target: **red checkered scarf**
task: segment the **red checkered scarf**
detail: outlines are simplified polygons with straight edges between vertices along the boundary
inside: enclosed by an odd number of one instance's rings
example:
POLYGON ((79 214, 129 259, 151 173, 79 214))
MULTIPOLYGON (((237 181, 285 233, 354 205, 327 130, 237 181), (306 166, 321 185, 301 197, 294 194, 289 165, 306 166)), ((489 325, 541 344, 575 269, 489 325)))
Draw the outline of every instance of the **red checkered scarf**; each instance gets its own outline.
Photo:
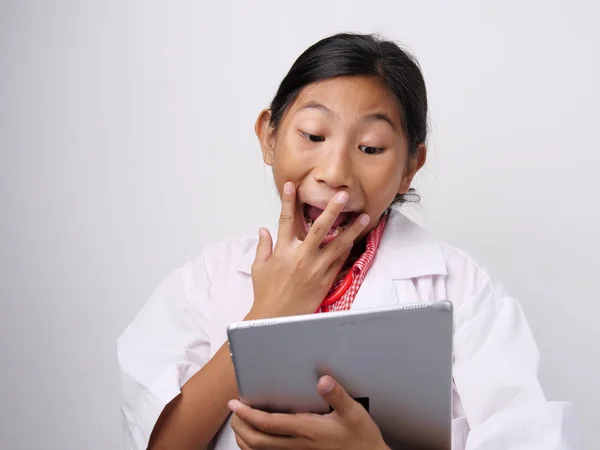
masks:
MULTIPOLYGON (((342 311, 350 309, 357 294, 375 257, 377 251, 386 225, 388 215, 386 212, 381 218, 378 224, 368 235, 366 239, 366 248, 363 254, 356 260, 351 269, 353 272, 353 282, 340 300, 331 305, 319 309, 319 312, 342 311)), ((332 286, 328 295, 332 293, 343 281, 344 277, 340 277, 332 286)))

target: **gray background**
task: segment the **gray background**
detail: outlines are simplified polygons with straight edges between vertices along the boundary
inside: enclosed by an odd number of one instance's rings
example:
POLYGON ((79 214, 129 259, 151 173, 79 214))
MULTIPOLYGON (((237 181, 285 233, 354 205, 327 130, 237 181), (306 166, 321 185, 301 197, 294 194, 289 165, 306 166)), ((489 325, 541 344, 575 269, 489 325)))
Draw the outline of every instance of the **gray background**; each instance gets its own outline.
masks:
POLYGON ((252 129, 256 114, 268 103, 284 73, 300 52, 319 38, 339 30, 377 31, 405 43, 421 60, 430 93, 432 129, 430 161, 416 184, 423 196, 422 207, 409 207, 409 213, 449 242, 467 250, 500 276, 522 301, 543 353, 542 379, 550 399, 572 400, 580 413, 591 448, 600 448, 600 429, 594 426, 599 402, 598 321, 600 283, 598 272, 599 238, 599 58, 598 3, 593 1, 378 1, 219 2, 149 1, 0 1, 0 284, 1 388, 0 447, 15 450, 43 448, 101 450, 122 448, 115 339, 133 318, 155 286, 173 270, 198 254, 207 242, 251 232, 274 219, 278 208, 268 170, 263 166, 252 129))

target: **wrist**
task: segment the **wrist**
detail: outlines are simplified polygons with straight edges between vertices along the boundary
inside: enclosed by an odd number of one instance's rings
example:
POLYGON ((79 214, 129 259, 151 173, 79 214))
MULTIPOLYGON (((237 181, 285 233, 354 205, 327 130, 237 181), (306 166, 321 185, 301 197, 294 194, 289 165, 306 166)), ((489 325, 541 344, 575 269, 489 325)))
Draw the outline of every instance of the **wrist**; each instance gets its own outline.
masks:
POLYGON ((253 320, 265 319, 275 317, 276 315, 267 311, 262 310, 252 307, 250 310, 243 319, 244 321, 253 320))
POLYGON ((263 316, 257 312, 251 309, 246 315, 243 320, 244 321, 255 320, 263 318, 265 316, 263 316))

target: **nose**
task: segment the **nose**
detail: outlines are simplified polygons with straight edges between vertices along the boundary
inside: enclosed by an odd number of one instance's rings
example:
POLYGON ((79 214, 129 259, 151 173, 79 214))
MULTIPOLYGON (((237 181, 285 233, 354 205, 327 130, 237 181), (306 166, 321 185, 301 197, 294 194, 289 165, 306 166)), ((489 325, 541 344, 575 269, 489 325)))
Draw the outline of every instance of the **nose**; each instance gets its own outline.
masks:
POLYGON ((313 172, 313 176, 318 183, 322 183, 333 189, 346 189, 351 188, 353 176, 352 163, 349 150, 347 145, 340 145, 335 147, 323 148, 313 172))

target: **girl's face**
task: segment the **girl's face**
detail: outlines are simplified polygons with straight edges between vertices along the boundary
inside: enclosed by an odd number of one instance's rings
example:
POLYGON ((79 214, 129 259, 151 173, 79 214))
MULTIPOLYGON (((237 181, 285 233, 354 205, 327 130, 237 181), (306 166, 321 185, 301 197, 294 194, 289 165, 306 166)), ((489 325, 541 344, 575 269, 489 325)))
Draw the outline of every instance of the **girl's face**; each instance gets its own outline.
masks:
POLYGON ((266 110, 260 114, 256 124, 256 131, 260 141, 265 163, 272 166, 276 185, 280 194, 286 181, 294 182, 297 190, 297 235, 300 240, 304 239, 313 221, 337 192, 346 191, 349 195, 348 204, 325 240, 331 240, 360 213, 367 213, 371 218, 370 224, 363 232, 363 236, 376 226, 379 218, 391 204, 397 194, 406 194, 415 175, 425 162, 426 148, 422 144, 416 156, 408 157, 409 144, 402 128, 400 108, 393 95, 379 78, 366 76, 335 78, 315 83, 304 88, 293 103, 289 106, 276 131, 270 125, 270 111, 266 110))

